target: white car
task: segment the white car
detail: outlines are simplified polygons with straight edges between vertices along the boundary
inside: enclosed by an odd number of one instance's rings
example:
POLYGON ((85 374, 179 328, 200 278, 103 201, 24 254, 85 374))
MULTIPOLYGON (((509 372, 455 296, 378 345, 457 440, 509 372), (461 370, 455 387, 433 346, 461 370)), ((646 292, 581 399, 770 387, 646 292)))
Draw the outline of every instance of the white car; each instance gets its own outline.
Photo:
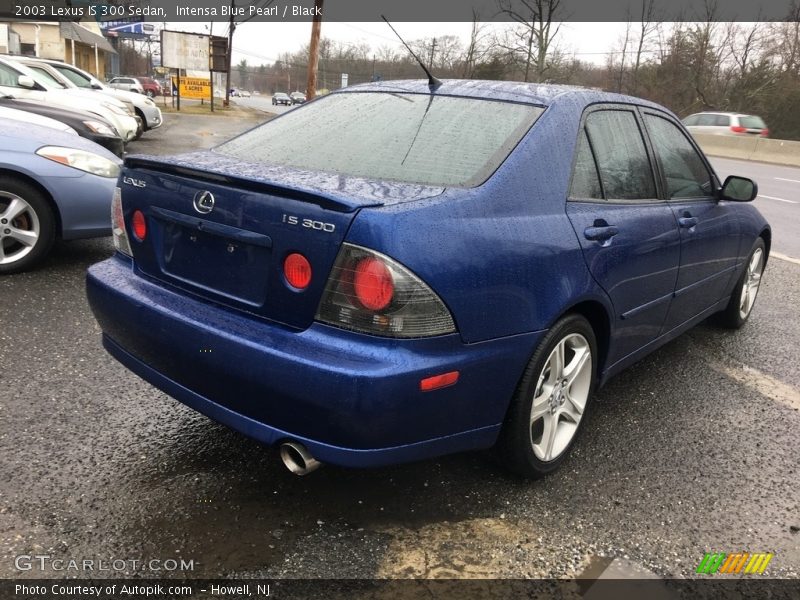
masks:
POLYGON ((734 112, 718 112, 708 111, 700 113, 693 114, 683 119, 684 124, 690 133, 733 136, 752 136, 769 137, 769 131, 762 117, 734 112))
POLYGON ((35 61, 46 64, 61 77, 61 81, 71 87, 87 90, 93 90, 132 104, 136 114, 142 119, 145 130, 158 128, 164 123, 161 111, 153 100, 146 95, 112 88, 101 82, 90 74, 76 67, 57 60, 47 59, 31 59, 25 63, 29 65, 35 61))
POLYGON ((132 77, 114 77, 109 81, 108 85, 114 89, 144 94, 144 89, 141 83, 136 79, 132 77))
POLYGON ((127 112, 125 105, 113 98, 99 98, 93 92, 75 89, 68 89, 53 78, 32 70, 17 60, 9 60, 5 56, 0 58, 0 92, 19 98, 37 100, 68 108, 88 111, 99 115, 112 123, 120 136, 126 142, 136 138, 140 128, 138 120, 127 112))
POLYGON ((0 105, 0 119, 7 119, 46 127, 70 134, 78 135, 78 133, 71 127, 59 121, 29 112, 6 107, 0 105))

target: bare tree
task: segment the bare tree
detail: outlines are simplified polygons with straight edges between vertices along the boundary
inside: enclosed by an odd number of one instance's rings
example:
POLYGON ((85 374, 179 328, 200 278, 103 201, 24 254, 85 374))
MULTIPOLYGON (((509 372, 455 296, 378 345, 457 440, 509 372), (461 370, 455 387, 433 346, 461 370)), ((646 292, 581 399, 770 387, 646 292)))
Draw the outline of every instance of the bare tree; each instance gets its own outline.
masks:
POLYGON ((487 37, 485 33, 485 28, 486 24, 479 22, 479 13, 473 8, 472 13, 473 17, 469 43, 463 58, 462 78, 472 78, 474 75, 476 63, 482 60, 488 51, 487 37))
POLYGON ((536 81, 542 81, 548 68, 547 62, 548 52, 560 28, 560 22, 554 26, 553 19, 561 4, 561 0, 498 0, 499 9, 518 25, 512 36, 505 38, 516 42, 506 48, 515 54, 521 50, 524 56, 524 82, 530 81, 531 67, 535 72, 536 81))
POLYGON ((638 75, 642 60, 642 55, 646 48, 645 47, 650 37, 659 29, 660 23, 655 20, 655 0, 642 0, 642 5, 639 36, 634 66, 632 76, 631 93, 636 95, 638 88, 638 75))

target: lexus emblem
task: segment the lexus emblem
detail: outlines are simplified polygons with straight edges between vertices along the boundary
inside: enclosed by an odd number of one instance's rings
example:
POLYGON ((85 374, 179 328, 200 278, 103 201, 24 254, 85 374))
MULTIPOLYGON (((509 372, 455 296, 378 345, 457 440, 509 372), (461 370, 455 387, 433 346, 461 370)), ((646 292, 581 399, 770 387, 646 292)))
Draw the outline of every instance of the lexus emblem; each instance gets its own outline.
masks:
POLYGON ((215 199, 212 193, 208 191, 202 191, 196 193, 193 200, 193 206, 198 213, 207 214, 213 210, 215 203, 215 199))

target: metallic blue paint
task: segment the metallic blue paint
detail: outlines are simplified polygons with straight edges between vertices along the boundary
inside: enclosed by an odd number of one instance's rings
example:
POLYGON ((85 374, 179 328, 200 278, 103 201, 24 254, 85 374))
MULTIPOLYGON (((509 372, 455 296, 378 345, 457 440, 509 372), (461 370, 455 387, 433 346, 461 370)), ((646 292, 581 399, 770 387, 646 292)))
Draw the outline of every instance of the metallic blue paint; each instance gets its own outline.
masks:
MULTIPOLYGON (((637 104, 680 122, 657 105, 627 97, 573 88, 501 82, 445 82, 435 93, 535 104, 547 109, 488 181, 474 188, 434 188, 237 162, 212 151, 168 158, 132 157, 123 174, 146 181, 147 189, 123 186, 123 208, 127 220, 135 209, 145 212, 152 237, 142 244, 132 240, 134 259, 117 256, 91 268, 86 282, 89 301, 103 331, 105 347, 127 367, 184 403, 267 444, 292 438, 304 442, 318 459, 342 465, 365 466, 411 460, 493 444, 512 395, 542 335, 556 320, 576 307, 594 306, 593 319, 606 315, 607 325, 595 321, 605 359, 597 373, 602 381, 725 306, 757 236, 768 233, 768 225, 752 205, 722 201, 668 203, 661 194, 647 203, 567 202, 574 153, 584 111, 597 103, 637 104), (439 295, 452 314, 458 333, 426 339, 396 340, 345 331, 314 322, 314 315, 335 256, 344 241, 379 251, 402 263, 439 295), (297 250, 310 259, 315 277, 303 293, 283 284, 282 257, 297 250), (335 225, 335 233, 310 233, 286 224, 285 214, 305 216, 335 225), (461 372, 458 384, 432 392, 419 392, 421 378, 453 370, 461 372), (203 189, 216 197, 215 211, 203 217, 192 212, 192 197, 203 189), (596 241, 592 228, 616 227, 616 236, 596 241), (236 245, 253 232, 269 239, 269 244, 236 245), (693 229, 681 228, 679 220, 688 209, 699 221, 693 229), (207 224, 224 235, 222 243, 200 235, 207 224)), ((425 82, 383 82, 350 88, 336 93, 389 92, 429 93, 425 82)))
POLYGON ((111 201, 116 183, 114 179, 100 177, 38 156, 35 152, 44 146, 57 146, 89 151, 118 163, 119 159, 104 148, 83 138, 45 127, 0 118, 0 174, 21 177, 36 182, 46 191, 53 203, 61 227, 59 234, 66 240, 110 235, 111 229, 109 217, 111 201))

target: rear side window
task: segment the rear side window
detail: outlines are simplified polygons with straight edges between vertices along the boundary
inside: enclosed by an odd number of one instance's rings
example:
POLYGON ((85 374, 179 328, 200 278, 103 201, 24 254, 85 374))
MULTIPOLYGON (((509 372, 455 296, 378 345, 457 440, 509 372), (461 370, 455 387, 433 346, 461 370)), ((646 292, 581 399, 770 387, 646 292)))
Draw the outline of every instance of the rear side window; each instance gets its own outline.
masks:
POLYGON ((755 116, 740 116, 739 119, 740 125, 748 129, 765 129, 766 125, 764 121, 759 117, 755 116))
POLYGON ((715 115, 714 122, 714 126, 723 126, 725 127, 730 126, 730 122, 731 120, 729 115, 715 115))
POLYGON ((588 114, 585 127, 597 164, 603 190, 607 199, 635 200, 643 199, 653 199, 657 197, 654 177, 641 132, 633 112, 626 110, 601 110, 588 114))
POLYGON ((570 190, 570 197, 577 199, 603 199, 603 194, 595 161, 591 149, 586 132, 582 129, 577 147, 575 163, 570 190))
POLYGON ((259 162, 380 180, 384 179, 438 186, 458 186, 471 187, 481 184, 495 171, 544 110, 532 105, 469 98, 395 92, 360 92, 328 95, 287 113, 216 148, 217 152, 249 162, 259 162))
POLYGON ((666 119, 648 114, 644 118, 656 154, 667 182, 667 191, 670 199, 705 197, 710 196, 713 190, 712 176, 701 157, 680 129, 674 124, 666 119))

